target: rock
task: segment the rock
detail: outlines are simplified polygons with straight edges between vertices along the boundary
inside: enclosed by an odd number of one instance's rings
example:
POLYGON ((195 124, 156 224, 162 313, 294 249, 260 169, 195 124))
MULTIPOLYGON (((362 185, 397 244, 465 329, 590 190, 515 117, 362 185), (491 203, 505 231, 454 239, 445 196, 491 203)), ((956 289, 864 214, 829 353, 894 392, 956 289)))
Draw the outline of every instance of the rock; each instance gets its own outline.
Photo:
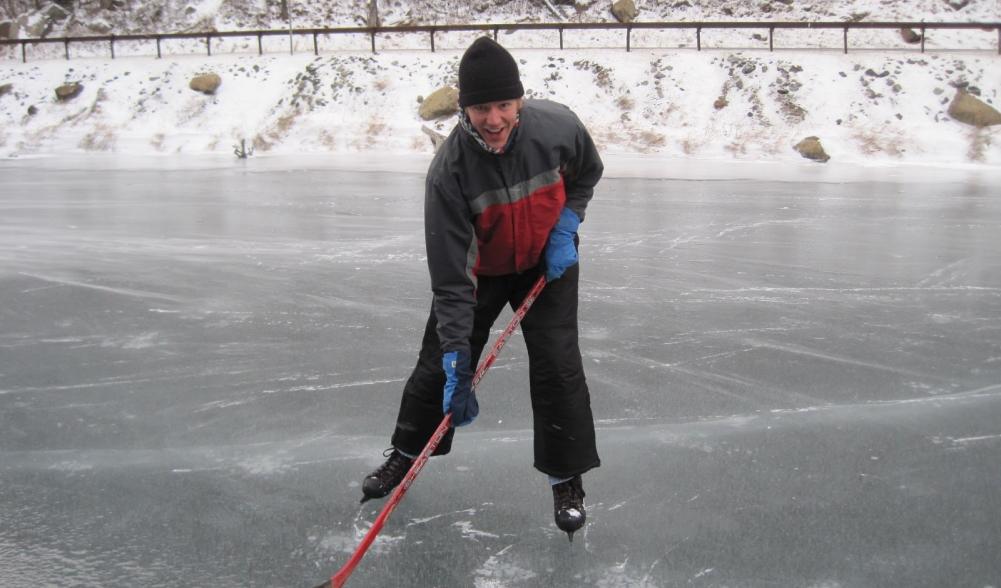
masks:
POLYGON ((221 80, 220 76, 214 73, 199 74, 190 80, 189 87, 193 90, 208 94, 214 94, 221 84, 221 80))
POLYGON ((19 30, 18 23, 13 21, 4 21, 0 23, 0 38, 5 39, 13 39, 18 38, 19 30))
POLYGON ((960 89, 956 93, 948 108, 948 115, 959 122, 978 127, 983 127, 1001 124, 1001 112, 965 91, 960 89))
POLYGON ((911 44, 915 44, 920 42, 923 37, 912 29, 908 28, 901 28, 900 31, 901 38, 907 43, 911 44))
POLYGON ((69 82, 56 88, 55 93, 58 101, 67 101, 73 99, 81 93, 83 89, 83 85, 78 82, 69 82))
POLYGON ((54 3, 43 10, 43 13, 46 18, 51 21, 60 21, 68 18, 70 14, 67 9, 54 3))
POLYGON ((108 23, 100 20, 89 23, 86 25, 89 30, 90 31, 98 35, 106 35, 112 32, 113 30, 112 26, 108 23))
POLYGON ((803 122, 805 119, 807 112, 804 108, 787 99, 781 102, 780 109, 787 121, 796 124, 803 122))
POLYGON ((714 109, 719 110, 723 109, 728 105, 728 101, 723 97, 719 97, 714 101, 713 105, 714 109))
POLYGON ((445 141, 446 137, 440 133, 430 128, 425 125, 421 125, 421 129, 430 139, 434 150, 436 153, 441 144, 445 141))
POLYGON ((0 84, 0 97, 4 96, 5 95, 11 91, 13 87, 13 84, 9 83, 5 83, 7 84, 0 84))
POLYGON ((960 10, 964 8, 969 4, 970 0, 945 0, 945 3, 950 6, 954 10, 960 10))
POLYGON ((30 105, 27 110, 27 114, 30 116, 33 116, 38 113, 38 108, 34 105, 30 105))
POLYGON ((419 108, 419 116, 424 120, 431 120, 451 115, 459 112, 458 101, 458 90, 451 86, 443 86, 424 99, 419 108))
POLYGON ((798 151, 804 158, 810 159, 822 163, 827 162, 830 158, 823 148, 818 137, 814 136, 810 136, 805 138, 794 146, 794 149, 798 151))
POLYGON ((633 1, 634 0, 616 0, 611 7, 611 12, 619 22, 626 23, 632 22, 638 14, 638 11, 633 1))

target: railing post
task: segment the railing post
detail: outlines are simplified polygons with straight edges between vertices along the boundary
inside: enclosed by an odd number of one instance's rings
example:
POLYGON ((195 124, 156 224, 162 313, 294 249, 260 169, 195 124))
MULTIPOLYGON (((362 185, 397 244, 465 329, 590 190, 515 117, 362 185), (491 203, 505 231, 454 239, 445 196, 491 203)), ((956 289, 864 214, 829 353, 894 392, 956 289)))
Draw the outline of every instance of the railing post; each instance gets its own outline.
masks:
POLYGON ((211 56, 211 36, 207 34, 205 38, 206 40, 207 52, 208 56, 211 56))
POLYGON ((109 40, 110 50, 111 59, 115 59, 114 40, 114 34, 112 33, 109 40))
POLYGON ((629 52, 631 51, 631 27, 627 26, 626 29, 627 33, 626 38, 626 51, 629 52))
POLYGON ((564 50, 564 42, 563 35, 564 29, 561 25, 558 30, 559 30, 559 34, 560 50, 564 50))
POLYGON ((259 54, 259 55, 263 55, 262 38, 262 33, 258 32, 257 35, 259 54))
POLYGON ((773 39, 775 27, 769 27, 769 51, 772 52, 773 50, 773 39))
MULTIPOLYGON (((22 62, 26 64, 26 47, 27 43, 22 41, 21 45, 22 53, 22 62)), ((999 40, 1001 40, 1001 31, 999 31, 999 40)), ((999 49, 999 53, 1001 53, 1001 49, 999 49)))
POLYGON ((848 26, 844 26, 843 33, 843 53, 847 55, 848 49, 848 26))
POLYGON ((432 28, 430 31, 430 40, 431 52, 434 53, 435 51, 435 45, 434 36, 435 30, 432 28))
POLYGON ((159 60, 162 56, 161 51, 161 38, 159 35, 155 37, 157 52, 157 57, 159 60))
POLYGON ((921 50, 920 48, 921 53, 925 53, 925 43, 926 29, 923 25, 921 28, 921 40, 920 44, 921 50))
POLYGON ((318 41, 317 39, 318 33, 314 31, 313 35, 314 55, 318 56, 318 41))
POLYGON ((70 60, 69 49, 69 40, 65 38, 64 42, 65 56, 66 60, 70 60))
POLYGON ((493 30, 493 38, 495 42, 497 41, 499 30, 499 28, 495 27, 493 30))
POLYGON ((702 27, 701 26, 697 27, 696 26, 697 46, 697 51, 701 51, 701 33, 702 27))
POLYGON ((374 28, 370 30, 371 43, 371 47, 372 53, 376 53, 375 34, 375 30, 374 28))

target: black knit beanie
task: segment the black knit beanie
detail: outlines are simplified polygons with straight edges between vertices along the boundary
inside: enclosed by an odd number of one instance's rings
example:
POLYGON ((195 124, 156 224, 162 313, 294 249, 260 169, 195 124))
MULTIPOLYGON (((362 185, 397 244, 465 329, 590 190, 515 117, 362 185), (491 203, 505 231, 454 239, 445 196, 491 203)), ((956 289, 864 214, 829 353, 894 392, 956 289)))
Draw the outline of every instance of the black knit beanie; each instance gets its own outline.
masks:
POLYGON ((509 52, 489 37, 480 37, 470 45, 461 59, 459 66, 459 106, 463 108, 467 106, 523 97, 524 91, 520 78, 517 64, 509 52))

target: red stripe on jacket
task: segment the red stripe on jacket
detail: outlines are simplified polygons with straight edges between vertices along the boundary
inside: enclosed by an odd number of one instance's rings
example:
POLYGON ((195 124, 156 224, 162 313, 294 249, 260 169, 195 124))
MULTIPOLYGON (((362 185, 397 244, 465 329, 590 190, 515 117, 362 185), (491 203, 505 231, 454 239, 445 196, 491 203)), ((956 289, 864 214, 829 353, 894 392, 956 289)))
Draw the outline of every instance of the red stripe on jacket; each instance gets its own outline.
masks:
POLYGON ((535 267, 539 263, 550 232, 557 221, 566 201, 564 182, 561 174, 557 182, 540 188, 515 202, 489 206, 477 217, 474 223, 477 239, 478 255, 474 270, 477 275, 491 276, 519 273, 535 267))

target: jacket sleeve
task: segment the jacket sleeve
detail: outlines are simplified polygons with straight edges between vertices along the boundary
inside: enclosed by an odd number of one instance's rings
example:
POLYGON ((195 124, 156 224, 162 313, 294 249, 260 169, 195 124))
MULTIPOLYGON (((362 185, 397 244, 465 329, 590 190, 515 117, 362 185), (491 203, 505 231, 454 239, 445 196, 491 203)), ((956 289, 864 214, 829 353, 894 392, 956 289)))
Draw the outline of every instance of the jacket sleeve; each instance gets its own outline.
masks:
POLYGON ((582 222, 584 220, 586 208, 593 195, 594 188, 602 176, 603 170, 603 164, 592 139, 587 130, 574 114, 573 118, 576 124, 576 131, 573 138, 573 148, 570 159, 565 163, 564 175, 567 199, 565 206, 575 212, 582 222))
POLYGON ((474 316, 476 280, 473 270, 477 254, 477 244, 471 211, 457 186, 447 186, 448 180, 429 174, 426 184, 425 203, 425 238, 429 271, 433 296, 433 309, 437 319, 437 331, 443 352, 465 350, 468 354, 474 316))

